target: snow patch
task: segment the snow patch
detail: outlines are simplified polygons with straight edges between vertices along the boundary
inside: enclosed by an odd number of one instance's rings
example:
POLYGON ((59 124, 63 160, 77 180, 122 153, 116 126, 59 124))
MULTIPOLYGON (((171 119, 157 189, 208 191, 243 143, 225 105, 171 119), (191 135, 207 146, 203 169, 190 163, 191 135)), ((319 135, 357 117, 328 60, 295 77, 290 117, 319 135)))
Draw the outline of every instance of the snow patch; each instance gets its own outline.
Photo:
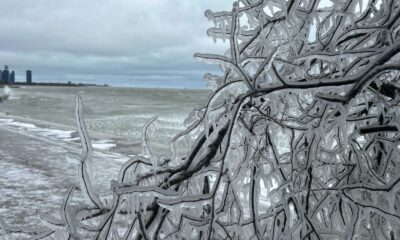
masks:
POLYGON ((116 146, 116 144, 111 140, 95 140, 97 141, 92 141, 92 146, 97 149, 104 150, 108 150, 116 146))
MULTIPOLYGON (((0 119, 0 126, 4 126, 10 129, 20 131, 29 132, 42 137, 58 140, 61 140, 67 142, 79 142, 79 138, 75 137, 71 137, 74 131, 61 130, 59 129, 54 129, 42 127, 39 127, 33 124, 29 123, 19 122, 12 119, 4 118, 6 119, 0 119)), ((101 140, 96 140, 92 141, 93 147, 98 150, 109 150, 117 145, 113 140, 106 139, 101 140)))

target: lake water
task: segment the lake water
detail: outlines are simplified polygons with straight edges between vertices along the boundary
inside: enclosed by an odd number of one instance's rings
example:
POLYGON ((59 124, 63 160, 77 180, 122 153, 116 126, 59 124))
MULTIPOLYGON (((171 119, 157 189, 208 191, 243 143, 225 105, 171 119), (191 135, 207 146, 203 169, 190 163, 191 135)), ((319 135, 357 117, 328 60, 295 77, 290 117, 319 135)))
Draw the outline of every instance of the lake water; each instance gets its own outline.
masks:
POLYGON ((159 141, 168 141, 174 134, 183 129, 182 123, 188 114, 194 107, 198 107, 205 104, 209 91, 205 90, 171 89, 149 89, 127 88, 101 87, 51 87, 29 86, 30 87, 13 88, 10 99, 0 104, 0 112, 7 113, 11 115, 65 125, 71 128, 75 126, 74 118, 75 96, 79 94, 82 98, 85 106, 84 111, 87 124, 90 131, 97 132, 106 133, 136 141, 141 138, 141 129, 147 120, 154 116, 160 116, 155 124, 156 136, 159 141))

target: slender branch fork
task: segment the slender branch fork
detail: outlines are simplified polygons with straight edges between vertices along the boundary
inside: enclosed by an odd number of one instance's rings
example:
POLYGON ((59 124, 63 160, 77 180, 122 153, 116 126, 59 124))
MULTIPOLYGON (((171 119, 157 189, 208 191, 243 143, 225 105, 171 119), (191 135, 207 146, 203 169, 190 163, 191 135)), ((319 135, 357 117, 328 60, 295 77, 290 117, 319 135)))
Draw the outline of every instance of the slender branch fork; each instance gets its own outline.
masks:
POLYGON ((112 180, 110 195, 106 197, 93 190, 91 169, 92 159, 90 140, 84 123, 81 99, 77 98, 76 115, 78 131, 82 142, 82 157, 79 169, 80 184, 71 188, 66 195, 59 218, 39 213, 40 218, 51 227, 34 229, 12 227, 0 220, 0 229, 8 234, 30 235, 36 240, 63 233, 67 239, 279 239, 360 239, 367 235, 377 239, 398 239, 400 226, 400 145, 400 95, 400 2, 396 0, 354 0, 334 1, 312 0, 241 0, 234 3, 232 10, 215 13, 207 10, 206 15, 216 25, 207 32, 215 39, 229 40, 230 48, 225 55, 207 54, 195 54, 196 58, 219 65, 224 72, 222 76, 206 75, 213 90, 204 108, 194 109, 189 118, 190 126, 172 139, 170 143, 171 153, 170 157, 160 157, 149 148, 146 130, 157 118, 151 118, 142 133, 143 152, 124 163, 116 180, 112 180), (78 190, 83 193, 86 202, 79 206, 71 204, 73 193, 78 190))

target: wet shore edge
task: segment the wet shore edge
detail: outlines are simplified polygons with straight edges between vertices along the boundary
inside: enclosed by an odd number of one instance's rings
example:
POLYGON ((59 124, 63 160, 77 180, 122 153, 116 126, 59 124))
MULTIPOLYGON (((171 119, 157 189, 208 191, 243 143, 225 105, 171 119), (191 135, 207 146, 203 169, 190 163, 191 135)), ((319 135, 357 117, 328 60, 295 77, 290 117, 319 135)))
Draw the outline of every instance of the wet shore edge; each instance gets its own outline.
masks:
MULTIPOLYGON (((101 132, 97 132, 89 130, 89 134, 94 148, 97 151, 108 151, 118 153, 126 156, 130 156, 141 153, 141 141, 133 141, 129 139, 119 136, 108 133, 101 132)), ((71 126, 29 118, 19 116, 11 115, 0 111, 0 124, 2 120, 3 121, 14 122, 15 127, 22 126, 31 126, 23 128, 26 131, 31 131, 33 127, 50 131, 61 131, 70 132, 70 142, 80 144, 80 142, 76 128, 71 126)), ((13 130, 13 128, 8 127, 8 130, 13 130)), ((61 141, 63 139, 58 139, 61 141)))

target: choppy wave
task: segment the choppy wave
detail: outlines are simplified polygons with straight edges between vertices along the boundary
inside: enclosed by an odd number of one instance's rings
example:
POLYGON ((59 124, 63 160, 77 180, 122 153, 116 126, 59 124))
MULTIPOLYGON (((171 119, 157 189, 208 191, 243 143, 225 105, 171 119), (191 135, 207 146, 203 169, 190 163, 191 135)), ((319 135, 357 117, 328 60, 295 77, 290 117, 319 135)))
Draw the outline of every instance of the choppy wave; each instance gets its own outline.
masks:
POLYGON ((208 91, 198 90, 150 89, 106 88, 88 88, 48 87, 25 87, 23 88, 13 89, 13 97, 0 105, 0 112, 32 119, 66 125, 71 127, 75 127, 74 112, 74 98, 78 94, 83 98, 85 106, 85 118, 90 131, 107 133, 133 140, 139 140, 142 133, 142 128, 148 120, 154 116, 159 115, 158 119, 152 127, 150 133, 150 138, 156 138, 160 141, 164 142, 168 140, 177 133, 183 129, 183 123, 190 110, 204 104, 209 93, 208 91))
MULTIPOLYGON (((88 119, 87 122, 89 128, 95 131, 104 132, 126 137, 132 139, 139 139, 142 133, 142 128, 149 119, 154 116, 147 114, 140 114, 138 115, 128 115, 112 116, 93 119, 88 119)), ((184 130, 183 123, 186 116, 182 113, 178 114, 171 114, 159 116, 152 126, 152 135, 164 141, 169 139, 175 134, 180 131, 184 130)))

